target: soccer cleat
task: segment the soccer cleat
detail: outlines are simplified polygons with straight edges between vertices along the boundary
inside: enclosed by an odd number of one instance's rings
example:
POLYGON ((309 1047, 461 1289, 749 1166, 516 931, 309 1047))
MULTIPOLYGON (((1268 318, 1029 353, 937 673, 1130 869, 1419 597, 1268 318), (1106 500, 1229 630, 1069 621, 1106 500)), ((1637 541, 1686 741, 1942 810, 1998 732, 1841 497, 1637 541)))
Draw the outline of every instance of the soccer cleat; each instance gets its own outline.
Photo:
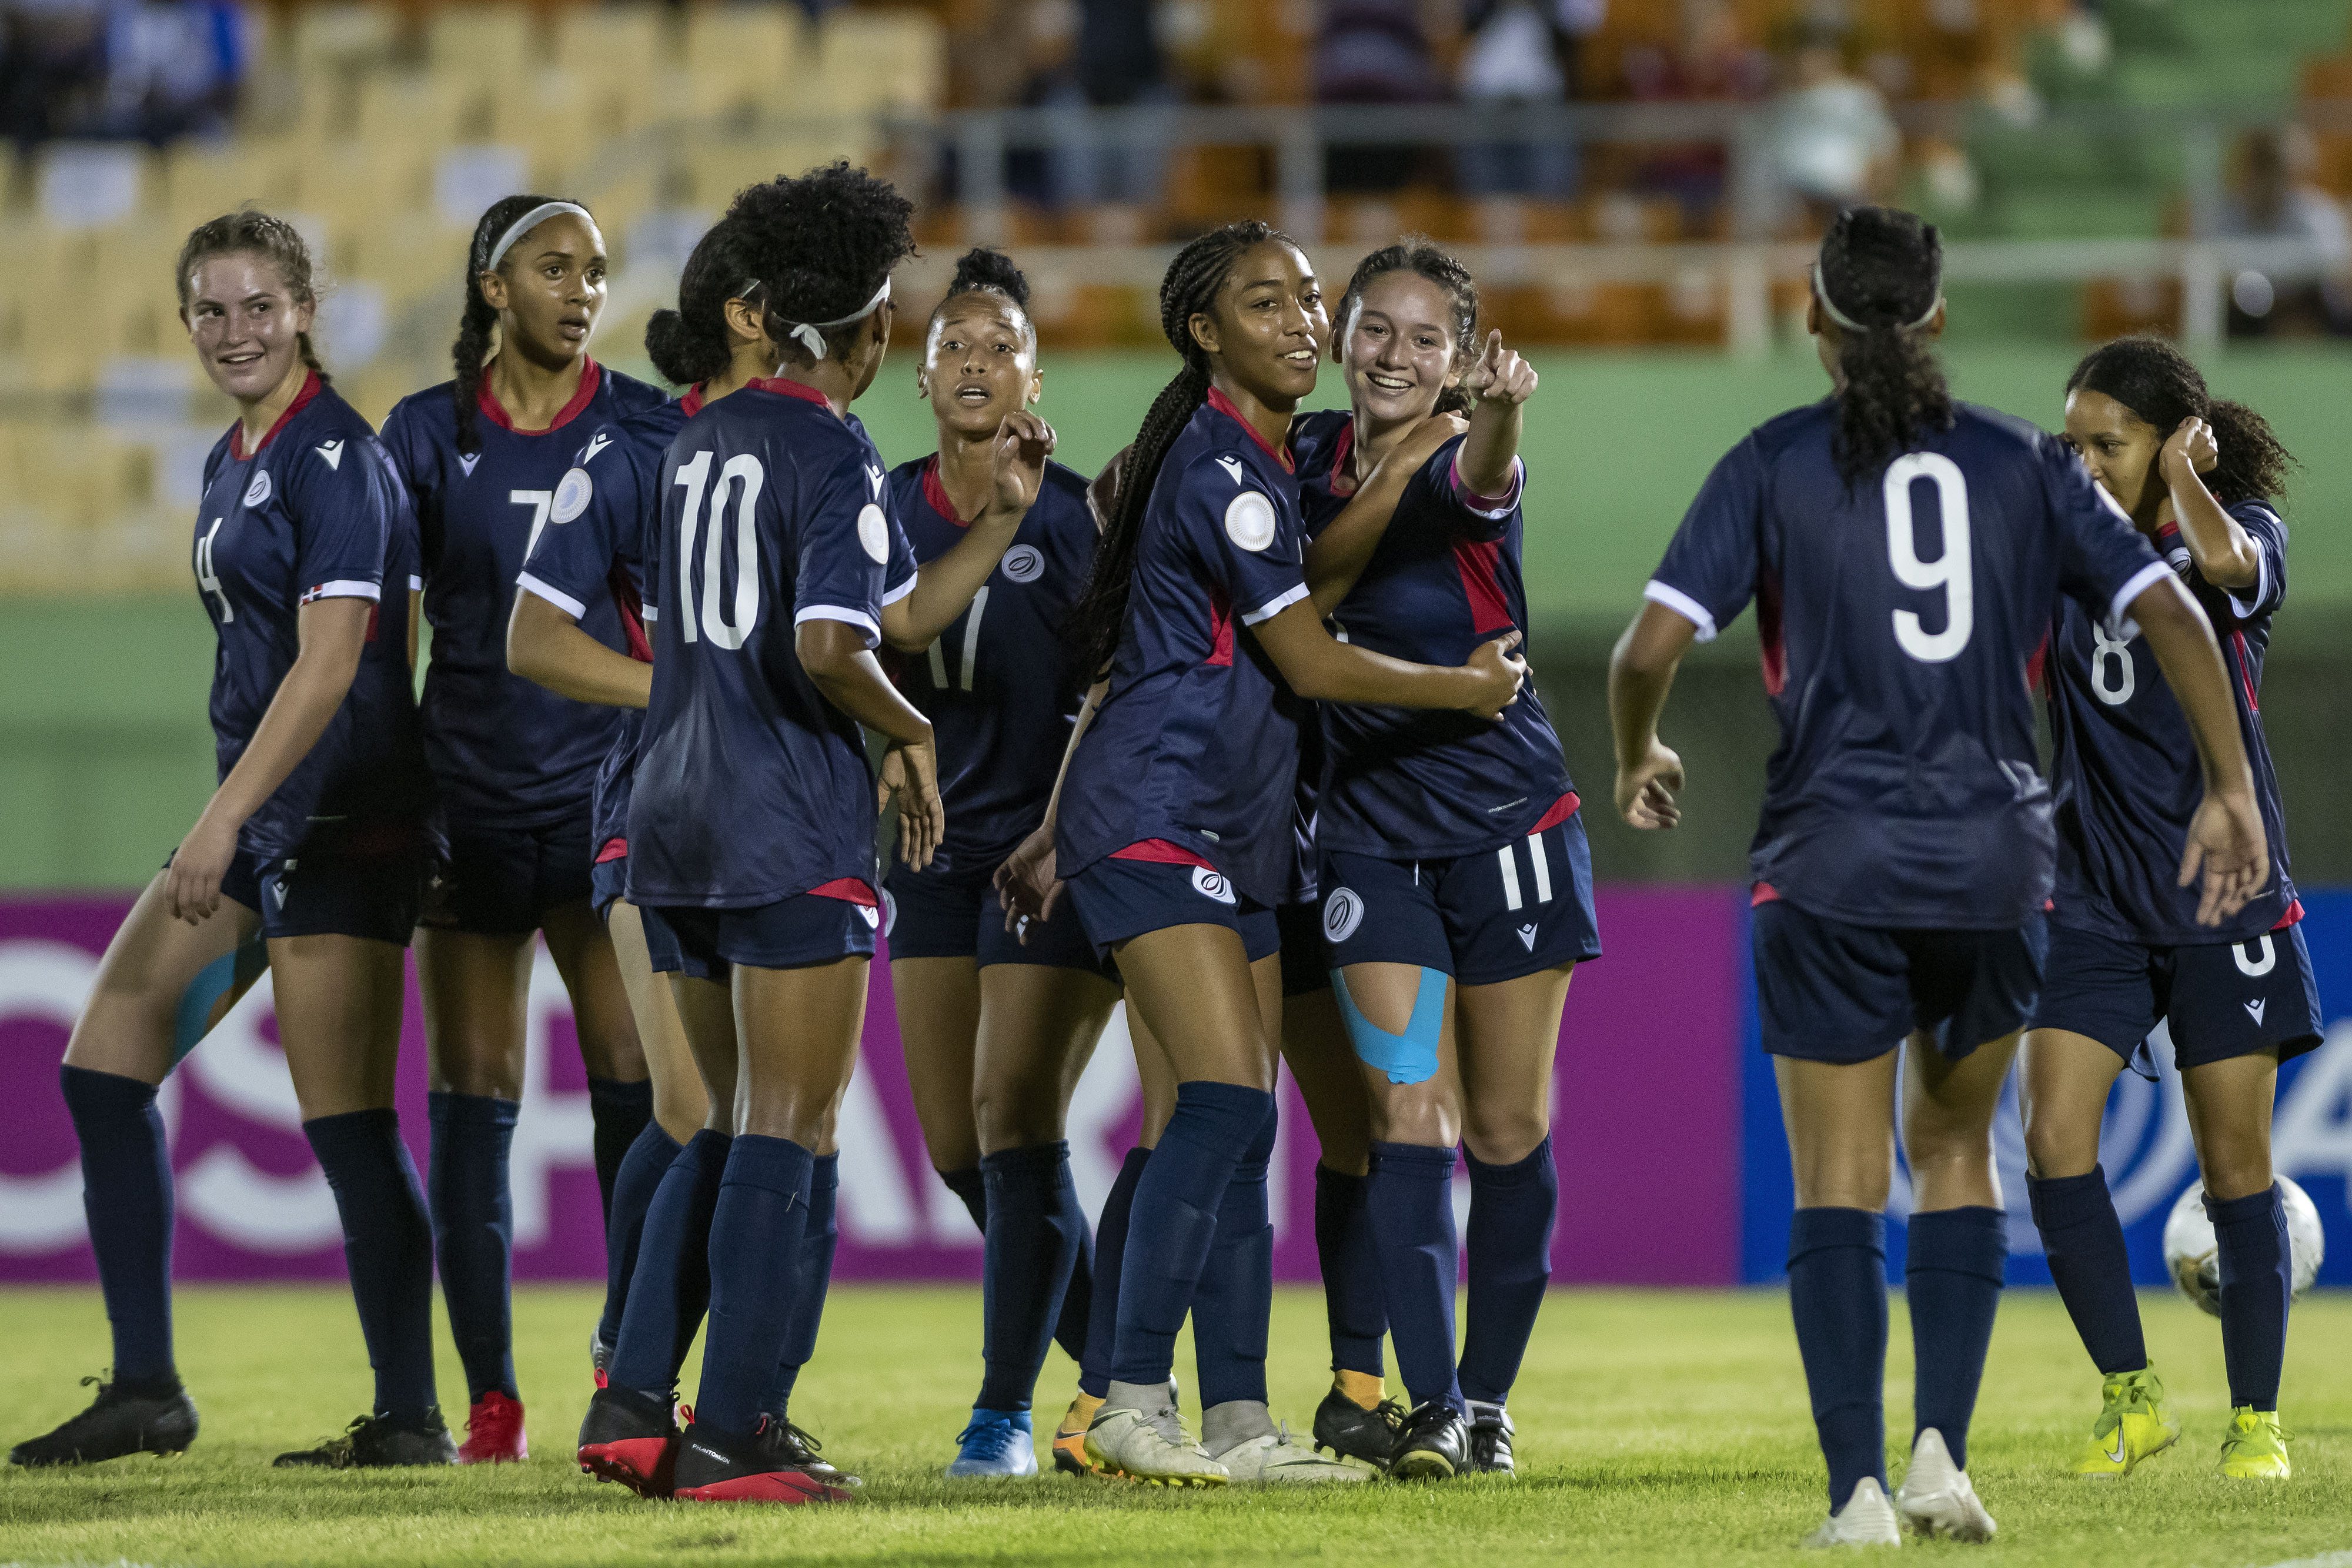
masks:
POLYGON ((169 1392, 157 1392, 157 1385, 131 1385, 93 1376, 81 1378, 81 1386, 96 1385, 98 1393, 90 1406, 47 1434, 16 1445, 9 1453, 9 1464, 30 1468, 95 1463, 139 1453, 174 1454, 185 1451, 198 1433, 199 1417, 192 1399, 173 1375, 169 1392))
POLYGON ((1866 1475, 1857 1482, 1846 1503, 1800 1544, 1807 1548, 1828 1548, 1844 1546, 1901 1546, 1902 1537, 1895 1512, 1876 1479, 1866 1475))
POLYGON ((2292 1468, 2286 1447, 2290 1435, 2282 1428, 2275 1411, 2258 1411, 2249 1406, 2234 1407, 2228 1432, 2223 1440, 2218 1470, 2225 1479, 2284 1481, 2292 1478, 2292 1468))
POLYGON ((2093 1434, 2069 1467, 2071 1475, 2087 1478, 2110 1478, 2125 1476, 2133 1467, 2169 1448, 2179 1437, 2179 1425, 2166 1405, 2163 1385, 2151 1367, 2108 1376, 2103 1382, 2103 1406, 2093 1434))
POLYGON ((1908 1469, 1895 1498, 1895 1510, 1913 1531, 1924 1537, 1974 1542, 1990 1541, 1998 1528, 1979 1499, 1966 1472, 1955 1465, 1938 1430, 1927 1427, 1918 1435, 1908 1469))
POLYGON ((751 1501, 788 1506, 847 1501, 852 1494, 791 1466, 767 1440, 768 1429, 778 1424, 763 1416, 760 1431, 748 1439, 729 1439, 702 1423, 688 1427, 677 1452, 674 1497, 682 1501, 751 1501))
POLYGON ((1231 1473, 1188 1434, 1172 1403, 1147 1411, 1123 1407, 1101 1410, 1088 1425, 1085 1445, 1087 1457, 1103 1470, 1149 1484, 1173 1486, 1223 1486, 1231 1473))
POLYGON ((593 1373, 595 1387, 601 1389, 608 1385, 610 1365, 614 1354, 614 1345, 603 1338, 600 1324, 592 1330, 590 1348, 593 1373))
POLYGON ((862 1485, 861 1477, 843 1471, 820 1457, 822 1445, 814 1437, 781 1416, 766 1416, 757 1438, 771 1458, 779 1462, 783 1469, 796 1469, 826 1485, 842 1488, 855 1488, 862 1485))
POLYGON ((593 1394, 579 1434, 576 1458, 583 1472, 626 1487, 649 1499, 671 1496, 679 1435, 670 1399, 618 1385, 608 1385, 593 1394))
POLYGON ((1398 1436, 1387 1469, 1390 1475, 1400 1479, 1447 1479, 1470 1469, 1470 1437, 1468 1425, 1462 1413, 1442 1400, 1432 1400, 1416 1406, 1407 1416, 1398 1436))
POLYGON ((1285 1424, 1277 1432, 1247 1439, 1214 1458, 1235 1484, 1263 1483, 1286 1485, 1361 1482, 1376 1477, 1378 1469, 1361 1461, 1325 1458, 1310 1446, 1297 1443, 1285 1424))
POLYGON ((1075 1396, 1053 1437, 1052 1448, 1054 1469, 1058 1472, 1081 1478, 1104 1477, 1106 1473, 1087 1456, 1085 1442, 1087 1427, 1104 1401, 1081 1391, 1075 1396))
POLYGON ((420 1422, 402 1423, 380 1412, 353 1419, 343 1435, 325 1441, 315 1448, 282 1453, 272 1461, 276 1468, 321 1468, 336 1469, 451 1465, 458 1463, 457 1448, 436 1406, 420 1422))
POLYGON ((1031 1413, 1027 1411, 992 1411, 974 1407, 970 1422, 959 1436, 959 1453, 945 1471, 949 1478, 1024 1477, 1037 1474, 1031 1413))
POLYGON ((524 1461, 530 1457, 524 1422, 524 1408, 520 1401, 494 1389, 471 1405, 466 1425, 467 1437, 457 1448, 457 1462, 461 1465, 524 1461))
POLYGON ((1512 1476, 1516 1475, 1512 1443, 1515 1428, 1502 1402, 1469 1401, 1470 1469, 1475 1473, 1512 1476))
POLYGON ((1359 1460, 1382 1469, 1386 1468, 1405 1418, 1403 1409, 1395 1399, 1383 1399, 1369 1410, 1335 1386, 1318 1404, 1313 1421, 1313 1439, 1318 1450, 1327 1448, 1339 1457, 1359 1460))

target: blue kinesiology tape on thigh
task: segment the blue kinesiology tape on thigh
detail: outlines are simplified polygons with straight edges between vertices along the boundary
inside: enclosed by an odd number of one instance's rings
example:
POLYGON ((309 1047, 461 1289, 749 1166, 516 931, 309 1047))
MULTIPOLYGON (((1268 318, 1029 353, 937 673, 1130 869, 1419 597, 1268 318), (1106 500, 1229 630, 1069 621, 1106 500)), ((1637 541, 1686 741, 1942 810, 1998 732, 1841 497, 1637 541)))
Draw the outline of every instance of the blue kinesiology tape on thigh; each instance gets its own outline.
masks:
POLYGON ((1331 971, 1332 983, 1348 1033, 1357 1055, 1366 1064, 1383 1072, 1393 1084, 1412 1084, 1426 1082, 1435 1074, 1448 976, 1443 971, 1423 967, 1413 1010, 1403 1034, 1390 1033, 1370 1023, 1353 1003, 1341 970, 1331 971))
POLYGON ((258 935, 201 969, 184 988, 175 1018, 172 1061, 173 1067, 189 1055, 214 1025, 214 1010, 226 996, 233 1000, 243 994, 268 967, 267 942, 258 935))

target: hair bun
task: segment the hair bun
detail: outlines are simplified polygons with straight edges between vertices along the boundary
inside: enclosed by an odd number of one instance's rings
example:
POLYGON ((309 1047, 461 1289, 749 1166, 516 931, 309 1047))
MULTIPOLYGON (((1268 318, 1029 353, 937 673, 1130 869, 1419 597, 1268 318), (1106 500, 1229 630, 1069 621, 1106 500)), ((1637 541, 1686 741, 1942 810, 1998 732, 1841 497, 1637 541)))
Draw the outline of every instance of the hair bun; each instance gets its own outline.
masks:
POLYGON ((992 248, 976 246, 959 259, 949 290, 950 296, 982 288, 1003 294, 1025 311, 1030 300, 1030 287, 1025 275, 1008 255, 992 248))

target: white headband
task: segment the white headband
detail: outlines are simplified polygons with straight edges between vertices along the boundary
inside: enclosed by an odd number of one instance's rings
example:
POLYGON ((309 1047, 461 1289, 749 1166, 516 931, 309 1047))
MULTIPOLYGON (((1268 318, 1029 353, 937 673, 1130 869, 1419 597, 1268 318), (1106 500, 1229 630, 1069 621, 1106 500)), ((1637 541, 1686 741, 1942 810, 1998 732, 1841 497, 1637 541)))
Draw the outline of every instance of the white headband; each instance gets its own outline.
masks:
POLYGON ((549 218, 562 214, 575 214, 593 224, 593 215, 583 207, 572 202, 557 201, 543 204, 526 212, 507 228, 490 252, 482 271, 494 271, 515 243, 549 218))
MULTIPOLYGON (((813 356, 822 359, 826 351, 821 329, 843 326, 860 320, 871 313, 891 296, 891 282, 887 276, 872 298, 859 309, 846 316, 828 321, 794 323, 789 335, 803 344, 813 356)), ((755 278, 747 281, 738 292, 735 298, 747 298, 761 287, 760 280, 755 278)))
MULTIPOLYGON (((1841 327, 1855 331, 1870 330, 1868 326, 1850 317, 1832 301, 1826 289, 1820 267, 1816 265, 1811 273, 1812 288, 1824 311, 1841 327)), ((1939 290, 1926 312, 1916 320, 1899 327, 1897 330, 1911 331, 1925 327, 1946 303, 1939 290)))

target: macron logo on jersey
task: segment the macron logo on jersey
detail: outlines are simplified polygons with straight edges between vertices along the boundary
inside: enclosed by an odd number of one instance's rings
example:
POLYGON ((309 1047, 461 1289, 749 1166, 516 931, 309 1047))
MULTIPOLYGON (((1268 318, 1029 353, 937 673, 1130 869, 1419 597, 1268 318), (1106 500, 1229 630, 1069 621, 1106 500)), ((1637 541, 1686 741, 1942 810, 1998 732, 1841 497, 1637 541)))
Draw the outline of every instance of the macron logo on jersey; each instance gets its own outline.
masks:
POLYGON ((593 459, 602 451, 611 444, 611 439, 608 435, 599 433, 592 438, 581 455, 580 463, 583 465, 593 459))
POLYGON ((2258 1028, 2262 1026, 2266 1009, 2266 998, 2243 1002, 2243 1007, 2258 1028))
POLYGON ((319 445, 316 450, 327 463, 331 470, 339 471, 340 460, 342 455, 344 443, 341 439, 319 445))
POLYGON ((1239 460, 1229 456, 1220 456, 1215 460, 1237 486, 1244 483, 1244 467, 1239 460))
POLYGON ((465 477, 470 477, 480 458, 480 453, 468 455, 461 454, 458 460, 465 477))
POLYGON ((869 479, 872 495, 877 500, 882 493, 886 483, 886 476, 883 469, 871 465, 867 465, 866 471, 869 479))

